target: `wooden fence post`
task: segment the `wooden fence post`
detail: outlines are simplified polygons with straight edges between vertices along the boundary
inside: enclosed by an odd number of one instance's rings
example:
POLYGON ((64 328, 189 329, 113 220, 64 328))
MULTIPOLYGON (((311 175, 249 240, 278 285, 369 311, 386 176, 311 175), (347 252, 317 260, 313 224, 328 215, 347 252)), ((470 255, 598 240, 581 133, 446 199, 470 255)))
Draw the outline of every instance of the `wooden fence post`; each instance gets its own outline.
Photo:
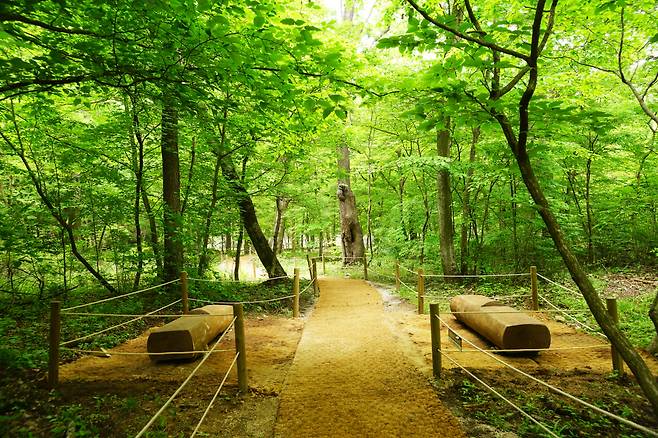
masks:
POLYGON ((399 292, 401 287, 400 278, 400 267, 399 262, 400 261, 396 260, 395 265, 395 273, 396 287, 396 291, 398 291, 399 292))
POLYGON ((180 274, 181 296, 182 306, 183 310, 183 314, 189 314, 189 299, 188 280, 188 276, 186 271, 181 271, 180 274))
POLYGON ((324 254, 322 256, 323 273, 323 275, 326 275, 326 260, 324 254))
POLYGON ((364 254, 363 259, 363 264, 364 278, 367 282, 368 278, 368 268, 367 270, 368 265, 367 260, 367 258, 364 254))
POLYGON ((246 353, 245 334, 244 320, 243 303, 235 303, 233 306, 233 312, 235 319, 234 325, 236 353, 238 354, 237 363, 238 384, 240 392, 244 394, 248 393, 248 386, 247 363, 246 353))
POLYGON ((532 304, 532 310, 537 311, 539 310, 538 295, 538 289, 537 270, 536 266, 531 266, 530 269, 531 284, 532 304))
POLYGON ((417 289, 418 297, 418 314, 424 314, 424 294, 425 290, 424 277, 424 273, 423 269, 418 269, 417 273, 418 275, 417 289))
POLYGON ((258 279, 257 278, 257 273, 256 262, 252 262, 252 272, 254 280, 258 279))
POLYGON ((60 349, 59 349, 61 330, 61 322, 60 315, 61 305, 60 301, 51 301, 50 310, 50 321, 49 344, 49 357, 48 380, 49 388, 53 389, 58 386, 59 380, 59 363, 60 349))
POLYGON ((433 373, 435 379, 440 379, 441 375, 442 364, 441 339, 439 313, 439 303, 430 303, 429 309, 431 332, 432 359, 433 373))
POLYGON ((299 317, 299 304, 300 282, 300 272, 299 268, 294 268, 293 296, 293 315, 294 319, 299 317))
POLYGON ((317 259, 313 258, 312 261, 312 270, 313 286, 315 294, 319 294, 319 288, 317 274, 317 259))
MULTIPOLYGON (((613 370, 616 371, 619 376, 624 376, 624 363, 622 358, 618 351, 611 344, 611 354, 613 370)), ((609 298, 605 300, 608 313, 615 324, 618 324, 618 313, 617 302, 616 298, 609 298)))

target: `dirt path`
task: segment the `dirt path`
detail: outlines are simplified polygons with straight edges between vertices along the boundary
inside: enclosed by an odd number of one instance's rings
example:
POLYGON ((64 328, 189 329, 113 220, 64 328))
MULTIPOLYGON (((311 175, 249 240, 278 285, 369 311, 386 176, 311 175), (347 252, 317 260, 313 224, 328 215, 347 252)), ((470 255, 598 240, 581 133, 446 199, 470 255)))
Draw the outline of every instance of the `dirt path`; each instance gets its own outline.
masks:
POLYGON ((441 403, 426 378, 408 360, 398 346, 385 321, 383 304, 378 292, 364 281, 343 279, 320 279, 321 294, 315 309, 307 322, 298 349, 281 394, 275 433, 276 437, 315 436, 432 436, 459 437, 464 435, 457 421, 441 403))

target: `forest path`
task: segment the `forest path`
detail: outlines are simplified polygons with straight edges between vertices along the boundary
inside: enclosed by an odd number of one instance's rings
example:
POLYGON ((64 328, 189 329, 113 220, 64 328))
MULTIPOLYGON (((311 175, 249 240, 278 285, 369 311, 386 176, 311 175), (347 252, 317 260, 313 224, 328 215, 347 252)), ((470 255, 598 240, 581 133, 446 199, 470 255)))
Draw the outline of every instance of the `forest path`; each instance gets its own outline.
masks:
POLYGON ((459 437, 464 436, 457 419, 442 405, 427 379, 405 357, 384 320, 383 304, 378 292, 364 281, 345 279, 320 279, 320 297, 312 314, 307 322, 292 365, 280 396, 280 401, 274 436, 280 437, 339 436, 431 436, 459 437))

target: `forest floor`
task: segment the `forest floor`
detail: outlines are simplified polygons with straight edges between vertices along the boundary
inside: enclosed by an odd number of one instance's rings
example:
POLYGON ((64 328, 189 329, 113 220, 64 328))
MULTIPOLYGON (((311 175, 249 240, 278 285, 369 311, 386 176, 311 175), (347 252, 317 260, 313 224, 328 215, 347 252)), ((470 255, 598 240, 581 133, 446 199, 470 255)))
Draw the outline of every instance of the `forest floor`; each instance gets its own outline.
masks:
MULTIPOLYGON (((323 420, 334 436, 350 429, 340 429, 333 414, 340 412, 347 418, 365 415, 370 425, 355 422, 351 433, 384 424, 377 435, 424 436, 439 422, 450 424, 452 437, 462 432, 473 437, 538 436, 538 429, 445 359, 443 377, 432 389, 429 316, 416 314, 415 306, 399 298, 389 286, 375 285, 379 294, 360 280, 321 280, 320 302, 301 319, 249 312, 246 325, 250 391, 246 396, 237 396, 235 372, 231 373, 225 388, 201 427, 199 436, 258 437, 304 435, 305 428, 317 424, 320 408, 334 413, 323 420), (389 397, 401 406, 392 420, 381 414, 384 405, 376 402, 389 397), (356 375, 353 379, 339 373, 340 369, 356 375), (408 404, 417 399, 417 408, 408 404)), ((107 357, 84 357, 61 367, 61 397, 55 397, 44 388, 36 388, 27 381, 15 378, 5 389, 14 397, 28 400, 22 415, 10 421, 6 436, 134 436, 181 383, 198 362, 153 364, 144 356, 114 355, 107 357), (54 403, 64 406, 55 416, 49 409, 54 403)), ((500 356, 503 360, 596 405, 651 428, 657 427, 650 409, 632 378, 611 376, 609 347, 545 352, 533 357, 500 356)), ((449 352, 453 358, 562 436, 641 436, 526 379, 480 353, 449 352)), ((232 352, 213 354, 152 428, 147 437, 189 436, 230 364, 232 352)), ((590 346, 604 341, 553 319, 545 319, 552 332, 552 347, 590 346)), ((463 336, 483 348, 489 344, 446 314, 446 322, 463 336)), ((109 351, 143 352, 149 331, 109 351)), ((443 350, 456 349, 442 332, 443 350)), ((653 370, 658 372, 658 360, 644 355, 653 370)), ((228 337, 219 348, 233 349, 233 339, 228 337)))

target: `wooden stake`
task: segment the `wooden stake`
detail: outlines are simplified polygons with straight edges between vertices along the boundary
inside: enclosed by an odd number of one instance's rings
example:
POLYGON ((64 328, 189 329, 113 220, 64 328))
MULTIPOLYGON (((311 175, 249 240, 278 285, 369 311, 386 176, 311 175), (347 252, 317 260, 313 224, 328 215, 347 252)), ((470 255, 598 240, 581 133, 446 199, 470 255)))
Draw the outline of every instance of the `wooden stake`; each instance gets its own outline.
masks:
POLYGON ((313 285, 314 291, 317 295, 319 292, 319 288, 317 274, 317 261, 314 257, 312 260, 312 271, 313 285))
POLYGON ((418 314, 424 314, 424 294, 425 290, 424 279, 424 273, 423 269, 418 269, 417 273, 418 275, 417 289, 418 297, 418 314))
POLYGON ((59 362, 60 350, 59 348, 61 332, 61 322, 60 315, 61 305, 60 301, 51 301, 50 312, 49 354, 48 384, 51 389, 56 388, 59 382, 59 362))
POLYGON ((326 275, 326 260, 324 254, 322 256, 323 273, 323 275, 326 275))
POLYGON ((432 350, 432 358, 433 374, 436 379, 440 379, 441 375, 442 363, 441 342, 440 321, 438 318, 439 314, 439 303, 430 303, 429 307, 430 311, 431 340, 432 350))
POLYGON ((400 278, 400 265, 398 260, 396 260, 395 265, 395 273, 396 287, 396 291, 398 291, 399 292, 401 287, 400 278))
MULTIPOLYGON (((611 354, 613 370, 616 371, 619 376, 624 376, 624 363, 622 358, 618 351, 611 344, 611 354)), ((608 313, 613 321, 617 325, 618 323, 618 311, 617 302, 616 298, 609 298, 605 300, 608 313)))
POLYGON ((368 278, 368 268, 367 270, 368 265, 366 256, 364 254, 363 258, 363 262, 364 278, 367 282, 368 278))
POLYGON ((188 276, 186 271, 180 271, 181 296, 182 300, 183 314, 189 314, 189 299, 188 280, 188 276))
POLYGON ((257 272, 256 263, 252 261, 252 272, 254 280, 258 279, 257 278, 257 272))
POLYGON ((300 282, 300 272, 299 268, 294 268, 294 272, 293 293, 294 297, 293 298, 293 317, 298 319, 299 315, 299 304, 300 282))
POLYGON ((538 297, 538 288, 537 271, 536 266, 531 266, 530 269, 531 282, 532 304, 532 310, 537 311, 539 310, 538 297))
POLYGON ((247 361, 246 354, 245 331, 243 305, 242 303, 235 303, 233 306, 233 314, 236 319, 234 325, 235 337, 236 353, 238 354, 237 363, 238 383, 239 391, 245 395, 248 391, 247 361))

